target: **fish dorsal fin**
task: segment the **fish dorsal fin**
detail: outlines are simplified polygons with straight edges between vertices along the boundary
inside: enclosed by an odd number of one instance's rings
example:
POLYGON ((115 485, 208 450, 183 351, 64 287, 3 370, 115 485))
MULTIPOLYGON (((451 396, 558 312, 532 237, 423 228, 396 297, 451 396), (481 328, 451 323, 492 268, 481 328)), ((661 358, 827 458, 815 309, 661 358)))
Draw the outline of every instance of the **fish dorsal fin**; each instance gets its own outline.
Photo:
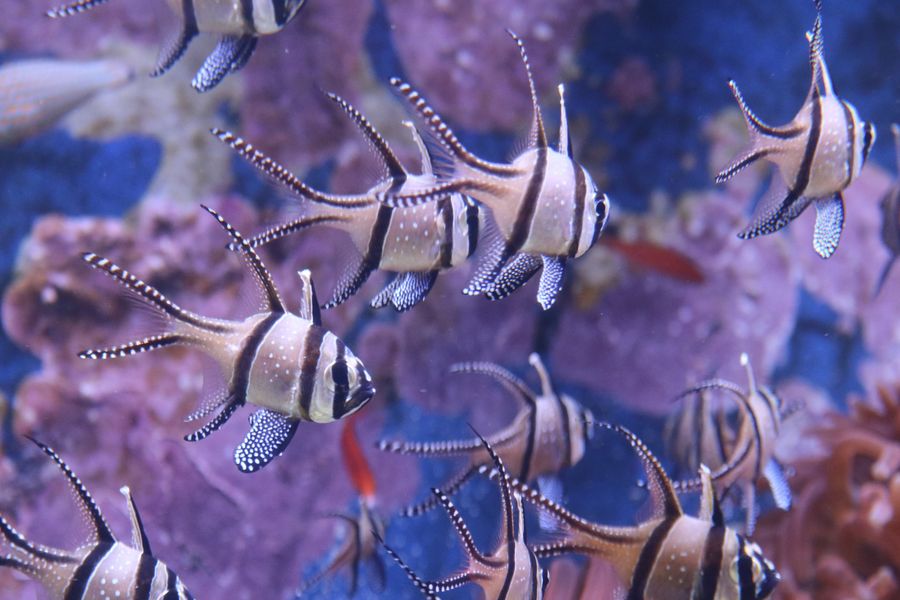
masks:
POLYGON ((467 525, 458 510, 446 494, 438 488, 432 488, 432 492, 446 511, 464 547, 469 560, 484 563, 485 559, 475 544, 474 539, 467 525))
POLYGON ((719 527, 724 526, 724 519, 720 504, 713 485, 711 473, 709 468, 704 464, 700 464, 699 475, 701 483, 701 500, 699 516, 701 520, 713 523, 713 525, 719 527))
POLYGON ((401 123, 409 129, 414 142, 420 154, 421 162, 421 175, 434 175, 433 161, 427 146, 424 140, 413 122, 409 120, 405 120, 401 123))
POLYGON ((529 357, 529 363, 535 370, 538 374, 541 383, 542 395, 546 397, 553 397, 555 394, 550 376, 538 353, 531 353, 529 357))
POLYGON ((119 491, 125 496, 132 526, 132 537, 133 547, 143 554, 152 555, 150 543, 139 512, 129 487, 124 485, 119 491))
POLYGON ((53 449, 33 438, 27 437, 48 456, 52 459, 64 474, 77 496, 82 509, 88 518, 92 526, 94 536, 97 542, 115 542, 115 539, 98 506, 87 489, 71 469, 53 449))
POLYGON ((301 280, 301 290, 300 299, 299 316, 310 321, 317 326, 321 325, 321 312, 313 280, 309 269, 303 269, 297 273, 301 280))
POLYGON ((263 308, 268 311, 278 313, 285 313, 286 309, 269 272, 252 246, 236 229, 214 210, 204 205, 200 205, 214 217, 230 236, 235 246, 249 265, 259 286, 263 293, 263 308))
POLYGON ((560 121, 559 142, 558 151, 565 154, 572 159, 573 153, 569 131, 566 105, 565 98, 565 88, 564 84, 558 84, 558 92, 560 100, 560 121))
POLYGON ((496 364, 488 362, 469 362, 465 363, 459 363, 452 365, 450 369, 451 373, 473 373, 485 375, 493 378, 499 382, 526 406, 531 407, 535 406, 537 399, 533 391, 522 380, 506 369, 496 364))
POLYGON ((674 518, 682 515, 683 511, 672 483, 659 462, 646 445, 631 431, 621 426, 608 423, 597 423, 601 427, 615 431, 624 436, 640 458, 644 468, 647 479, 647 486, 650 492, 653 505, 653 509, 656 516, 668 518, 674 518))
POLYGON ((532 74, 530 64, 524 44, 520 38, 511 30, 507 29, 508 34, 512 37, 517 46, 526 71, 529 87, 533 111, 533 116, 531 132, 529 137, 530 147, 548 147, 548 142, 538 101, 537 93, 532 74))
POLYGON ((47 11, 46 15, 51 18, 61 18, 70 16, 90 10, 109 1, 107 0, 77 0, 70 3, 47 11))
POLYGON ((812 31, 805 34, 809 45, 809 58, 812 77, 809 94, 810 98, 817 94, 828 97, 834 93, 833 86, 824 56, 824 44, 822 30, 821 3, 816 1, 817 16, 812 31))
POLYGON ((243 158, 255 167, 300 197, 324 205, 340 208, 361 208, 373 204, 372 198, 366 195, 354 195, 344 196, 323 193, 307 185, 285 167, 242 138, 229 131, 213 128, 210 133, 237 152, 243 158))
POLYGON ((898 177, 900 177, 900 125, 895 123, 891 125, 891 130, 893 134, 895 142, 895 150, 896 154, 897 164, 898 177))
POLYGON ((386 169, 388 177, 395 181, 405 181, 407 173, 387 142, 364 115, 352 105, 341 97, 333 93, 328 93, 327 96, 339 106, 354 122, 374 149, 386 169))
POLYGON ((740 363, 746 370, 748 378, 748 394, 752 396, 759 393, 749 356, 745 351, 740 357, 740 363))

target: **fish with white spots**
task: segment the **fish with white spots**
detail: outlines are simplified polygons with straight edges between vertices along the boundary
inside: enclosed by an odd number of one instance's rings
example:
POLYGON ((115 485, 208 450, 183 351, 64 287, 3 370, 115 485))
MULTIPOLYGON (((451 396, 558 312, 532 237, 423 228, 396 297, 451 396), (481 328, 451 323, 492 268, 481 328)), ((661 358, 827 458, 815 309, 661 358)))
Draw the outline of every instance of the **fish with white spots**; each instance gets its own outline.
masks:
POLYGON ((407 122, 421 155, 421 174, 412 174, 406 170, 386 141, 363 115, 345 100, 333 94, 328 95, 354 121, 371 145, 383 168, 381 180, 366 193, 355 195, 329 194, 312 188, 249 143, 229 132, 213 129, 214 134, 254 165, 284 186, 302 203, 302 215, 251 238, 250 243, 256 247, 308 228, 321 225, 345 231, 350 235, 357 256, 346 268, 325 308, 337 306, 356 293, 376 269, 396 273, 395 277, 370 303, 375 309, 391 304, 398 312, 408 310, 423 300, 432 288, 439 273, 462 264, 476 251, 483 220, 482 212, 476 202, 458 193, 446 193, 434 204, 393 208, 377 201, 379 193, 391 190, 401 192, 435 184, 431 158, 416 129, 407 122))
POLYGON ((186 420, 192 421, 217 413, 208 423, 184 438, 188 441, 200 441, 225 424, 238 408, 248 403, 258 408, 250 417, 250 431, 234 453, 234 461, 242 472, 256 472, 283 452, 294 435, 300 422, 328 423, 349 416, 364 406, 375 393, 372 379, 362 363, 336 335, 322 326, 318 302, 310 273, 306 270, 299 273, 302 283, 299 315, 288 312, 269 272, 247 240, 214 210, 204 207, 224 228, 251 269, 262 294, 261 310, 241 321, 208 318, 181 308, 156 289, 107 259, 90 252, 82 256, 87 263, 112 278, 158 312, 165 320, 166 332, 108 348, 86 350, 79 355, 86 359, 110 359, 130 356, 175 345, 186 345, 200 350, 216 362, 226 381, 226 390, 208 400, 186 420))
POLYGON ((574 159, 569 135, 563 85, 559 87, 561 118, 558 148, 551 147, 546 134, 526 52, 520 39, 510 31, 526 68, 533 110, 532 128, 527 148, 509 164, 486 161, 468 151, 439 115, 411 85, 395 77, 390 82, 407 100, 432 133, 434 153, 441 154, 438 185, 410 191, 392 190, 382 192, 380 200, 390 206, 409 206, 440 199, 449 192, 458 192, 471 197, 488 208, 498 231, 486 243, 484 253, 472 279, 463 292, 469 295, 483 295, 493 300, 504 298, 519 288, 541 269, 538 301, 545 310, 552 306, 561 290, 567 261, 582 256, 594 245, 604 228, 609 214, 609 198, 599 192, 588 170, 574 159))
POLYGON ((813 202, 817 212, 813 243, 814 250, 823 258, 829 258, 837 249, 843 228, 845 213, 843 192, 859 175, 877 136, 875 126, 870 122, 862 121, 853 105, 839 98, 835 93, 823 53, 821 1, 816 0, 817 17, 812 33, 807 34, 812 75, 809 91, 803 106, 791 122, 784 126, 773 127, 760 120, 748 106, 734 80, 729 85, 746 121, 750 137, 750 147, 716 176, 716 183, 723 183, 748 166, 763 158, 777 165, 787 191, 780 194, 781 186, 776 184, 751 224, 738 235, 742 238, 749 239, 776 232, 798 217, 813 202))
MULTIPOLYGON (((259 37, 279 32, 294 18, 305 4, 307 0, 167 0, 172 10, 181 17, 181 28, 174 40, 161 52, 157 65, 150 75, 154 77, 164 74, 183 56, 192 40, 201 33, 210 33, 220 35, 219 43, 205 61, 192 82, 192 86, 199 92, 205 92, 217 86, 227 75, 243 68, 248 62, 256 48, 259 37)), ((48 11, 48 17, 61 18, 84 12, 106 3, 109 0, 78 0, 48 11)))
POLYGON ((0 556, 0 565, 13 568, 33 578, 43 585, 51 598, 62 600, 106 600, 112 598, 127 600, 193 600, 193 596, 173 570, 153 555, 145 528, 129 488, 124 486, 121 490, 126 499, 132 526, 132 546, 117 540, 89 492, 72 470, 52 449, 36 440, 31 440, 60 468, 74 492, 81 508, 92 528, 90 539, 71 552, 32 543, 12 527, 4 518, 0 516, 0 538, 8 547, 0 556))

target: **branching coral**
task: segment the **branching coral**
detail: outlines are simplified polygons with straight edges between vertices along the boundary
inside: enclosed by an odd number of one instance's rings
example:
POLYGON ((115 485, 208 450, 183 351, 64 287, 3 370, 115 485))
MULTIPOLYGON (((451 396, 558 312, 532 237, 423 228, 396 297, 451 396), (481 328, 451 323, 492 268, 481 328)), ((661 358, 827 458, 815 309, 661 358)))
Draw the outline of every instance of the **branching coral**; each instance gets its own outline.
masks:
POLYGON ((853 598, 883 600, 900 597, 900 386, 880 386, 872 402, 854 399, 849 416, 831 414, 823 425, 814 430, 823 451, 817 456, 800 460, 793 465, 797 473, 791 484, 795 492, 795 506, 790 513, 772 513, 763 519, 759 531, 760 541, 772 555, 784 579, 778 591, 780 598, 830 600, 853 598))

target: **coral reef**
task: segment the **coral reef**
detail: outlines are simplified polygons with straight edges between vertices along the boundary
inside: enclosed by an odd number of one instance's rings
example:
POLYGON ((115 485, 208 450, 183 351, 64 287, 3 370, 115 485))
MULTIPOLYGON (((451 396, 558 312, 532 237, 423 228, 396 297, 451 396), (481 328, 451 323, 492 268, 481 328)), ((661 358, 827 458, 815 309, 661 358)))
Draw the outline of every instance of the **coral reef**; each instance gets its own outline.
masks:
MULTIPOLYGON (((144 203, 129 219, 42 217, 20 255, 19 276, 4 298, 3 323, 10 336, 41 359, 43 369, 25 379, 16 396, 15 434, 30 434, 57 445, 106 507, 120 505, 119 486, 129 484, 141 506, 157 553, 202 597, 258 598, 260 589, 277 598, 297 587, 301 566, 314 559, 331 535, 322 527, 310 527, 309 519, 350 503, 356 492, 340 477, 319 478, 337 460, 339 427, 306 426, 272 471, 254 475, 252 492, 247 479, 230 466, 230 454, 246 430, 241 416, 210 439, 194 445, 180 440, 190 427, 181 421, 201 399, 206 362, 193 351, 174 349, 106 364, 80 361, 75 353, 87 345, 126 339, 128 330, 141 328, 139 310, 109 282, 94 276, 78 256, 88 248, 115 259, 164 291, 172 291, 175 302, 221 317, 243 313, 247 272, 239 259, 227 251, 219 225, 198 208, 155 199, 144 203), (270 519, 269 515, 295 513, 298 506, 305 507, 297 519, 270 519)), ((3 461, 0 508, 36 540, 56 542, 70 512, 43 484, 50 475, 31 451, 10 463, 3 461)), ((260 227, 260 215, 235 198, 209 199, 238 227, 250 231, 260 227)), ((410 501, 418 479, 412 475, 386 488, 381 501, 387 507, 410 501)), ((289 307, 297 304, 294 268, 274 259, 270 264, 277 280, 292 283, 283 287, 289 307)), ((360 434, 370 444, 380 426, 377 409, 359 422, 360 434)), ((125 530, 126 514, 109 516, 117 530, 125 530)), ((0 575, 4 587, 16 577, 4 570, 0 575)), ((376 472, 384 460, 377 452, 372 458, 376 472)), ((325 322, 342 324, 329 313, 325 322)))
POLYGON ((821 448, 815 455, 793 461, 792 465, 796 472, 791 484, 795 494, 795 505, 790 513, 770 513, 761 520, 758 535, 760 542, 772 555, 783 577, 777 598, 826 600, 852 598, 886 600, 900 596, 900 386, 881 386, 870 400, 854 398, 849 415, 831 414, 812 430, 821 448))

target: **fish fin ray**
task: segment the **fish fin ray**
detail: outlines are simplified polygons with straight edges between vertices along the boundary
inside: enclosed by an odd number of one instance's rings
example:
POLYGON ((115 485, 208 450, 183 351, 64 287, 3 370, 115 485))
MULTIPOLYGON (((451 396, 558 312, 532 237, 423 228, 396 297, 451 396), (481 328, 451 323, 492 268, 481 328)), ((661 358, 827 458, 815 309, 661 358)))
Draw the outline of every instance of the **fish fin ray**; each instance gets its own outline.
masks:
POLYGON ((83 359, 100 360, 104 360, 114 358, 120 358, 140 353, 147 352, 170 346, 179 344, 185 341, 181 335, 173 333, 165 333, 167 334, 154 335, 135 341, 109 347, 85 350, 79 353, 79 357, 83 359))

